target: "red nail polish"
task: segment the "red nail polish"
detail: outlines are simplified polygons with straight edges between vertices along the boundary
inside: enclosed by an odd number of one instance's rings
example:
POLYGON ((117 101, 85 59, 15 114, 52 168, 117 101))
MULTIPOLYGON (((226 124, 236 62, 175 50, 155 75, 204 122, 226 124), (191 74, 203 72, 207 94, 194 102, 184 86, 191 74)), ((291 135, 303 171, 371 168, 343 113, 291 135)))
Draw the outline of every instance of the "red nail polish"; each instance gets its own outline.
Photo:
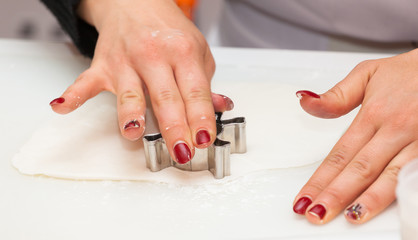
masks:
POLYGON ((191 152, 187 144, 186 144, 182 142, 181 143, 177 143, 174 148, 174 152, 177 162, 181 164, 184 164, 190 161, 191 159, 191 152))
POLYGON ((234 108, 234 104, 232 100, 228 97, 220 94, 218 95, 222 96, 225 102, 226 106, 226 110, 229 111, 233 109, 234 108))
POLYGON ((316 205, 309 210, 309 214, 310 213, 318 217, 322 220, 324 217, 326 213, 326 210, 324 206, 319 204, 316 205))
POLYGON ((140 123, 135 119, 131 121, 126 124, 125 123, 124 130, 135 128, 139 128, 140 127, 140 123))
POLYGON ((310 198, 306 197, 301 197, 296 203, 293 208, 293 211, 298 214, 302 214, 301 215, 305 214, 307 208, 312 202, 312 200, 310 198))
POLYGON ((48 104, 51 106, 52 106, 64 103, 65 101, 65 99, 61 97, 59 98, 57 98, 53 100, 48 104))
POLYGON ((298 91, 296 92, 296 96, 300 99, 301 99, 305 96, 307 96, 315 98, 319 98, 321 97, 317 94, 313 92, 305 90, 300 90, 302 91, 298 91))
POLYGON ((196 142, 198 145, 202 145, 210 142, 211 139, 210 138, 209 132, 205 130, 201 130, 197 132, 196 137, 196 142))

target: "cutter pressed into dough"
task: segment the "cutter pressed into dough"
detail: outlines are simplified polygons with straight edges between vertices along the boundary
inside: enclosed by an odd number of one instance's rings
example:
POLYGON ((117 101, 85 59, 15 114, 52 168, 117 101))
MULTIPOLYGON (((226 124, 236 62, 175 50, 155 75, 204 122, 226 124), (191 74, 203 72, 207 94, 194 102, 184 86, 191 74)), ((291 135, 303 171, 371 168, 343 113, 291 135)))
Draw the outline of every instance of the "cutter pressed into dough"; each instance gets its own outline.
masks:
POLYGON ((160 133, 152 134, 148 134, 143 137, 146 161, 146 165, 152 172, 156 172, 168 167, 172 166, 185 171, 199 171, 208 170, 213 174, 216 179, 220 179, 230 175, 230 153, 246 153, 246 122, 244 117, 239 117, 225 120, 221 120, 222 113, 216 113, 217 137, 213 144, 207 148, 203 149, 196 149, 195 154, 192 160, 185 164, 180 164, 176 162, 171 158, 166 146, 165 142, 160 133))

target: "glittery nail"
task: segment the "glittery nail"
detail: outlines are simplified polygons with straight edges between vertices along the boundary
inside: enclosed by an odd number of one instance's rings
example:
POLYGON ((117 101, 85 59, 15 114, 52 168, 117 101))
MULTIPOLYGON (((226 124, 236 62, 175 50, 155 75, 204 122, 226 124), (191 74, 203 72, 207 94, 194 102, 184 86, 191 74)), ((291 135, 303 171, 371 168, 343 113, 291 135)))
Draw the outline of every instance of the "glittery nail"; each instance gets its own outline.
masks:
POLYGON ((140 126, 140 124, 138 120, 135 119, 131 121, 126 124, 125 123, 124 130, 125 130, 133 128, 139 128, 140 126))
POLYGON ((345 214, 345 215, 351 219, 356 220, 360 220, 363 214, 362 210, 362 206, 359 204, 355 204, 346 209, 345 214))

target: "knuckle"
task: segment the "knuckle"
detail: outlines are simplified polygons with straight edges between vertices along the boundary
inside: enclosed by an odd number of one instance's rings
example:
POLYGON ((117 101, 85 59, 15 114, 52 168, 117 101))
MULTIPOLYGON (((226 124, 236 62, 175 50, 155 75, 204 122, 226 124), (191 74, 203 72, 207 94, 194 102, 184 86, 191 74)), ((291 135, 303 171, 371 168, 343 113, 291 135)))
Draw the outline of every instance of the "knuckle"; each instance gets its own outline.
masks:
POLYGON ((363 120, 366 124, 368 123, 372 123, 376 121, 376 119, 380 119, 381 116, 384 111, 382 111, 383 108, 382 103, 376 102, 372 102, 374 103, 368 103, 363 105, 362 110, 362 122, 363 120))
POLYGON ((401 168, 402 167, 400 167, 396 165, 391 165, 387 167, 386 167, 382 174, 383 174, 383 176, 387 178, 391 181, 396 183, 397 181, 398 175, 401 168))
POLYGON ((173 41, 170 47, 172 47, 176 49, 177 53, 180 57, 187 57, 191 56, 194 52, 196 48, 195 46, 196 44, 192 41, 187 38, 184 38, 180 41, 173 41))
POLYGON ((398 118, 393 119, 386 127, 391 131, 389 132, 398 133, 403 132, 404 129, 413 129, 409 127, 410 123, 408 123, 407 119, 396 117, 398 118))
POLYGON ((305 191, 310 192, 318 193, 322 192, 325 188, 326 187, 323 182, 322 182, 318 179, 311 179, 307 185, 304 188, 305 191))
POLYGON ((389 122, 388 120, 386 126, 390 131, 390 132, 397 133, 405 133, 407 136, 412 129, 418 129, 418 123, 417 125, 416 119, 412 118, 406 114, 399 113, 401 114, 396 114, 396 117, 391 118, 389 122))
POLYGON ((207 70, 211 77, 212 75, 213 77, 213 73, 215 73, 216 69, 216 64, 214 60, 212 59, 210 59, 207 66, 207 70))
POLYGON ((162 89, 155 95, 155 99, 156 107, 160 107, 167 104, 171 104, 180 101, 179 97, 172 90, 168 89, 162 89))
POLYGON ((208 80, 210 81, 213 76, 213 75, 216 70, 216 63, 210 50, 209 47, 206 46, 206 50, 204 56, 205 54, 205 67, 206 73, 208 76, 208 80))
POLYGON ((132 59, 139 61, 137 60, 142 59, 144 58, 148 60, 146 61, 156 61, 160 59, 159 50, 159 45, 156 40, 151 37, 144 37, 140 40, 142 41, 140 45, 133 47, 132 50, 133 56, 136 56, 132 59), (141 58, 136 58, 139 56, 141 58))
POLYGON ((369 180, 374 174, 372 165, 370 161, 371 160, 369 160, 365 158, 360 158, 353 161, 351 166, 355 173, 363 179, 365 180, 369 180))
POLYGON ((374 66, 376 64, 376 60, 365 60, 361 62, 354 68, 361 70, 367 70, 374 66))
POLYGON ((341 104, 334 104, 333 107, 332 111, 337 114, 344 114, 348 111, 346 109, 346 105, 349 101, 350 102, 346 95, 344 91, 340 86, 341 85, 336 85, 330 89, 327 93, 327 94, 331 95, 333 100, 336 101, 337 101, 341 104))
POLYGON ((348 161, 345 151, 341 149, 338 150, 332 153, 328 156, 327 161, 326 163, 328 167, 330 167, 334 169, 338 172, 341 172, 345 167, 348 161))
POLYGON ((195 88, 190 89, 190 91, 186 94, 185 101, 190 104, 190 103, 194 103, 207 102, 211 103, 212 100, 210 95, 205 90, 205 89, 199 87, 195 87, 195 88))
POLYGON ((368 75, 368 79, 370 79, 373 74, 377 71, 378 66, 380 62, 380 60, 366 60, 361 62, 352 70, 358 72, 359 72, 363 74, 368 75))
POLYGON ((132 90, 128 90, 120 95, 120 98, 121 104, 124 104, 128 102, 132 102, 143 103, 143 101, 139 94, 136 92, 132 90))
POLYGON ((137 62, 144 61, 137 59, 137 56, 141 56, 144 59, 146 59, 148 64, 157 63, 163 59, 167 57, 167 52, 171 54, 177 58, 183 58, 187 59, 196 54, 201 45, 196 37, 185 34, 179 34, 174 32, 168 31, 162 31, 161 33, 155 36, 151 34, 141 37, 141 44, 134 47, 132 53, 134 57, 132 61, 137 62))
POLYGON ((112 53, 111 56, 112 57, 108 57, 111 54, 107 55, 106 62, 107 62, 108 70, 114 71, 118 69, 120 65, 121 66, 122 66, 126 64, 128 60, 125 55, 125 52, 128 50, 123 50, 121 51, 116 53, 112 53))
POLYGON ((345 99, 344 96, 344 92, 339 85, 336 85, 330 89, 329 92, 330 94, 335 95, 336 98, 339 99, 345 99))

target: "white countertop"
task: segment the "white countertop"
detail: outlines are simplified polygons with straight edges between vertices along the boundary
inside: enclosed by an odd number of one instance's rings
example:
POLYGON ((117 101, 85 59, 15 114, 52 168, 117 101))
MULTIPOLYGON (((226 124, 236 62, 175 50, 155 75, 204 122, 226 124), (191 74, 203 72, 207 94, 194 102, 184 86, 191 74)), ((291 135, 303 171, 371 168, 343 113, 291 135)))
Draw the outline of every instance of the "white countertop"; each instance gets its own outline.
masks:
MULTIPOLYGON (((284 199, 292 199, 316 166, 309 166, 284 173, 272 172, 241 179, 219 189, 213 186, 199 187, 186 187, 138 182, 86 181, 73 181, 22 175, 11 166, 10 160, 36 129, 54 114, 47 103, 58 95, 88 66, 88 61, 74 54, 66 45, 62 44, 0 40, 0 107, 2 111, 0 119, 0 190, 0 239, 166 239, 170 238, 197 239, 365 239, 399 239, 399 221, 395 204, 367 224, 356 226, 347 223, 341 215, 325 226, 315 226, 291 212, 291 202, 285 206, 276 204, 284 199), (293 182, 294 190, 282 193, 280 187, 290 175, 300 175, 300 180, 293 182), (286 227, 286 221, 292 221, 292 227, 286 227), (180 211, 175 206, 189 206, 180 211)), ((384 56, 375 54, 332 53, 299 51, 228 49, 213 49, 219 69, 214 79, 239 71, 246 71, 256 77, 265 74, 277 74, 278 79, 288 78, 298 84, 319 92, 324 91, 342 78, 360 61, 384 56)))

